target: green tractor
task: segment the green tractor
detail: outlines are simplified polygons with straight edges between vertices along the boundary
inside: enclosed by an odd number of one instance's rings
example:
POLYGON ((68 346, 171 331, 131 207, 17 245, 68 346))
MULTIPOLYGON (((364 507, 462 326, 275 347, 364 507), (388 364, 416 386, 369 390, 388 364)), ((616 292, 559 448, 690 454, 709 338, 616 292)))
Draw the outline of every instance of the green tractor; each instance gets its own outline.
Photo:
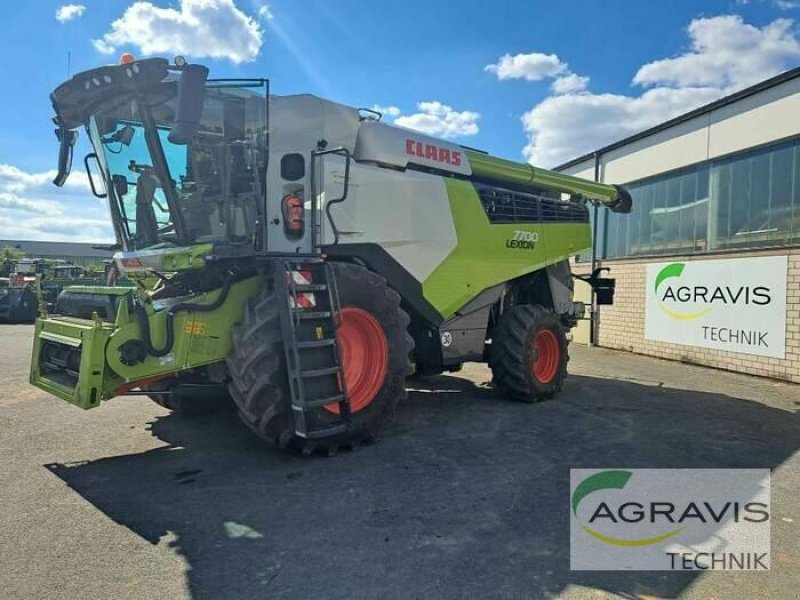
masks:
POLYGON ((36 287, 37 277, 43 272, 44 262, 39 259, 20 258, 11 262, 9 276, 0 279, 0 323, 33 323, 38 313, 38 301, 36 287))
MULTIPOLYGON (((86 410, 122 394, 143 394, 169 409, 190 414, 235 406, 243 422, 260 437, 281 448, 333 451, 374 438, 392 418, 409 375, 456 371, 466 361, 489 362, 497 389, 510 398, 532 402, 552 397, 561 389, 567 370, 567 332, 584 314, 584 305, 573 301, 569 259, 592 246, 587 202, 599 202, 617 212, 630 212, 632 200, 625 190, 489 156, 483 152, 384 123, 379 112, 353 108, 308 95, 270 96, 266 80, 209 80, 206 67, 177 60, 127 58, 124 62, 79 73, 52 93, 60 150, 56 186, 67 180, 78 129, 85 129, 94 149, 85 159, 95 195, 107 199, 120 249, 114 259, 118 269, 135 287, 80 286, 65 289, 51 314, 37 321, 30 379, 33 384, 86 410)), ((594 277, 589 282, 604 289, 599 301, 611 302, 613 280, 594 277)))
POLYGON ((21 258, 12 262, 9 277, 0 278, 0 323, 33 323, 39 313, 39 305, 48 310, 54 307, 58 297, 64 288, 76 284, 94 286, 106 283, 106 276, 92 271, 81 266, 69 264, 59 259, 21 258))

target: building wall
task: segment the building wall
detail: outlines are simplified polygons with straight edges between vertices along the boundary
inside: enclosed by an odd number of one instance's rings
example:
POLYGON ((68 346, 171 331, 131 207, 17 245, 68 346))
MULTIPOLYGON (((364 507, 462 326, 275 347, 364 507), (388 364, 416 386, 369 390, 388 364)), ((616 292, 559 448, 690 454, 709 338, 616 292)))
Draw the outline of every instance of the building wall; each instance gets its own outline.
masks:
POLYGON ((58 260, 63 260, 70 264, 86 267, 103 267, 103 261, 112 257, 113 251, 97 248, 94 244, 60 242, 14 240, 0 240, 0 248, 9 247, 22 251, 26 258, 40 258, 58 260))
MULTIPOLYGON (((572 335, 576 343, 588 342, 591 327, 599 346, 800 383, 800 250, 794 236, 789 246, 726 252, 708 245, 691 254, 663 251, 657 256, 630 257, 599 261, 598 265, 610 267, 617 284, 614 306, 598 306, 594 321, 582 321, 572 335), (646 268, 649 263, 669 261, 678 257, 681 262, 705 260, 771 256, 788 256, 786 334, 786 358, 780 359, 670 343, 645 339, 646 268)), ((739 155, 748 150, 800 136, 800 78, 795 78, 704 114, 600 155, 600 182, 629 184, 703 163, 718 164, 718 159, 739 155)), ((589 179, 594 179, 594 158, 589 158, 562 171, 589 179)), ((588 274, 591 266, 587 259, 573 264, 576 274, 588 274)), ((598 254, 607 251, 605 244, 598 244, 598 254)), ((600 217, 600 230, 605 227, 605 217, 600 217)), ((711 230, 706 239, 713 239, 711 230)))
MULTIPOLYGON (((615 305, 598 307, 598 318, 594 324, 599 346, 755 375, 767 376, 800 384, 800 248, 779 250, 744 252, 733 255, 726 253, 698 256, 682 256, 680 261, 707 260, 718 258, 729 258, 788 255, 786 339, 786 359, 779 359, 662 342, 645 339, 645 297, 646 265, 652 262, 662 262, 670 258, 629 259, 600 262, 611 269, 611 276, 616 279, 615 305)), ((585 263, 578 263, 574 272, 581 274, 589 271, 589 266, 585 263)), ((577 343, 585 338, 585 332, 574 338, 577 343)))
MULTIPOLYGON (((612 183, 627 183, 780 140, 800 135, 800 78, 796 78, 713 111, 603 154, 600 161, 601 181, 612 183)), ((594 179, 594 165, 592 160, 587 160, 563 170, 564 173, 594 179)))

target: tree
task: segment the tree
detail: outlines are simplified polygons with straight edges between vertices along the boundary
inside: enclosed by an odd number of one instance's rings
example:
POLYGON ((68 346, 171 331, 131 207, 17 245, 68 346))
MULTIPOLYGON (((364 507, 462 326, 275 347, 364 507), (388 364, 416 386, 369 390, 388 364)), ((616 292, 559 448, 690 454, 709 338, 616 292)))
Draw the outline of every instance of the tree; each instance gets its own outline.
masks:
POLYGON ((9 246, 5 246, 0 252, 0 276, 7 277, 13 269, 14 263, 25 256, 25 253, 19 249, 9 246))

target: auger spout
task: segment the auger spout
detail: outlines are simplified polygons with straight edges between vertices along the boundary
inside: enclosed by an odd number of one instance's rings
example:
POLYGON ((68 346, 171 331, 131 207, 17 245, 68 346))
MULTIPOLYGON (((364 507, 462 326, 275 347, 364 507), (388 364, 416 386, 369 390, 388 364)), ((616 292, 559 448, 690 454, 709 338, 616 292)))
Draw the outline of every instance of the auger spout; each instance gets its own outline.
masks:
POLYGON ((613 211, 621 213, 631 213, 632 201, 630 194, 621 186, 598 183, 549 170, 490 156, 479 152, 465 150, 474 176, 500 182, 506 181, 517 185, 530 186, 576 195, 588 200, 598 201, 613 211))

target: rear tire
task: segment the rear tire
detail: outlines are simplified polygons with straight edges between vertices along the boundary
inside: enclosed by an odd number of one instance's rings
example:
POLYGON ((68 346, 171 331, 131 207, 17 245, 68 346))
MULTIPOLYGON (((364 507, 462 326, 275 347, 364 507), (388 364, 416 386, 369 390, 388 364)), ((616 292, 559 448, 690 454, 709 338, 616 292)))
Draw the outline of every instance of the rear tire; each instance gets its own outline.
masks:
POLYGON ((26 287, 20 289, 14 290, 8 294, 9 308, 9 323, 31 323, 35 321, 38 313, 38 298, 31 289, 26 287))
MULTIPOLYGON (((342 446, 354 447, 363 441, 371 440, 393 419, 396 406, 407 395, 404 384, 409 352, 413 343, 407 332, 409 317, 400 307, 400 296, 388 287, 384 278, 360 266, 342 263, 333 265, 342 309, 361 309, 353 313, 369 313, 385 336, 386 361, 381 385, 361 387, 375 394, 359 410, 353 409, 351 432, 330 437, 308 440, 295 436, 291 413, 291 403, 279 317, 279 303, 287 301, 272 284, 259 296, 248 301, 243 322, 233 328, 233 350, 227 361, 231 377, 229 389, 243 422, 260 437, 279 448, 297 448, 308 454, 318 449, 332 453, 342 446)), ((317 428, 339 420, 333 405, 315 409, 306 413, 307 426, 317 428)), ((343 357, 346 375, 348 371, 347 357, 343 357)), ((362 318, 360 325, 368 326, 362 318)), ((358 349, 352 347, 350 355, 358 349)))
POLYGON ((551 398, 560 391, 567 374, 568 351, 565 329, 558 318, 551 310, 535 305, 521 305, 513 307, 503 315, 492 337, 490 363, 496 388, 503 396, 524 402, 536 402, 551 398))

